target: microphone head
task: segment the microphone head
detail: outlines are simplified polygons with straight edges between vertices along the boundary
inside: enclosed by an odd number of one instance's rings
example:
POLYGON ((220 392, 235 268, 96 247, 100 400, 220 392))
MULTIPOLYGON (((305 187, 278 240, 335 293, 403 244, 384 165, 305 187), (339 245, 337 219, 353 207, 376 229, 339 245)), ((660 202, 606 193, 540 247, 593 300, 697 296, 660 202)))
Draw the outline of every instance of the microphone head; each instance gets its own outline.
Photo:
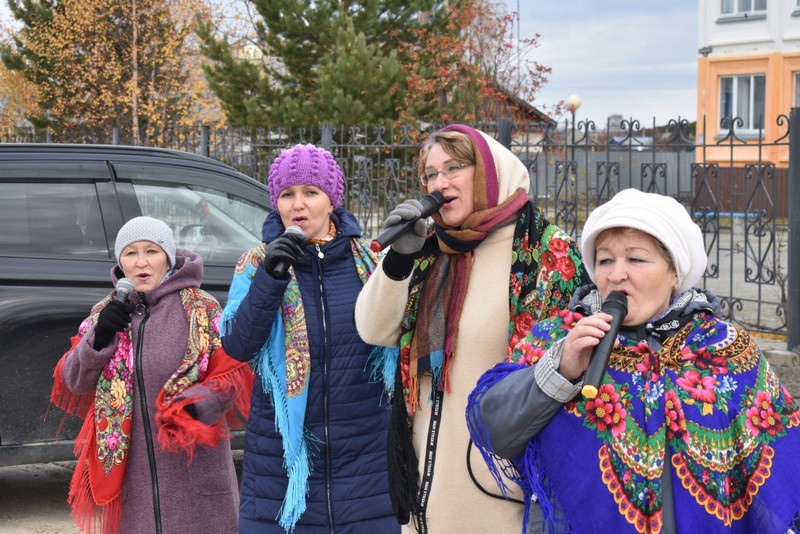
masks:
POLYGON ((291 233, 305 236, 304 235, 303 231, 299 226, 295 225, 293 225, 286 227, 285 232, 286 233, 291 233))
POLYGON ((609 310, 614 308, 622 310, 625 315, 627 314, 628 306, 628 302, 627 295, 620 291, 613 291, 607 295, 602 304, 602 310, 607 313, 610 313, 609 310))
POLYGON ((116 288, 115 288, 117 292, 123 292, 127 294, 131 293, 134 289, 134 284, 129 278, 123 278, 117 281, 116 288))
POLYGON ((116 291, 116 295, 115 299, 121 302, 125 302, 129 294, 134 291, 134 284, 130 279, 126 278, 121 278, 117 283, 115 287, 116 291))
POLYGON ((444 195, 439 191, 434 191, 424 196, 421 202, 423 202, 427 199, 433 202, 435 206, 435 212, 442 207, 445 201, 444 195))

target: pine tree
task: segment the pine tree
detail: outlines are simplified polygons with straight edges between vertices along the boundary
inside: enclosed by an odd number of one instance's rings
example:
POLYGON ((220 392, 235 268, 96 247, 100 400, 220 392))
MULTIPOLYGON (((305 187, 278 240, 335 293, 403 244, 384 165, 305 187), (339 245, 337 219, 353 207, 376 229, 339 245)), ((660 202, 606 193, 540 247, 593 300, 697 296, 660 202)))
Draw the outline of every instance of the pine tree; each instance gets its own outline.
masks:
POLYGON ((251 54, 242 54, 243 44, 216 35, 216 27, 209 23, 198 24, 197 30, 203 44, 203 53, 211 61, 204 67, 211 87, 220 99, 229 121, 234 125, 259 127, 271 124, 308 126, 325 122, 359 119, 383 120, 395 118, 400 101, 397 83, 399 66, 405 60, 398 52, 416 37, 412 30, 436 24, 446 0, 364 0, 358 1, 324 0, 251 0, 259 18, 250 37, 258 50, 255 61, 251 54))

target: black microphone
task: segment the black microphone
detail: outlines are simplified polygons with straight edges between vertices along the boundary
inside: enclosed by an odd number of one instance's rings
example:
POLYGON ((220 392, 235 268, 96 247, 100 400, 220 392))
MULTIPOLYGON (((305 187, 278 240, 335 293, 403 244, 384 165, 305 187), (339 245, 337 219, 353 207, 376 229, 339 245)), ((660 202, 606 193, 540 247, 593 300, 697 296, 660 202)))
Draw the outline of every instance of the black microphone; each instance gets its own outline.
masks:
POLYGON ((602 311, 612 316, 609 329, 601 339, 599 343, 594 349, 585 376, 582 392, 584 397, 594 399, 598 393, 598 388, 606 371, 610 354, 615 342, 616 336, 627 313, 627 297, 624 293, 616 291, 608 295, 602 305, 602 311))
MULTIPOLYGON (((270 272, 271 275, 276 278, 284 278, 286 275, 290 266, 289 262, 281 261, 277 261, 270 272)), ((302 236, 305 244, 305 237, 303 232, 300 227, 295 225, 291 225, 285 229, 284 235, 287 234, 294 234, 302 236)))
POLYGON ((384 248, 412 229, 416 222, 421 219, 426 218, 439 210, 443 205, 445 200, 443 194, 438 191, 434 191, 420 198, 422 209, 419 217, 404 221, 386 228, 376 239, 371 242, 370 248, 375 252, 379 252, 384 248))
POLYGON ((115 300, 122 303, 126 302, 129 294, 134 290, 134 284, 130 279, 126 278, 121 278, 117 283, 115 288, 116 292, 114 299, 115 300))

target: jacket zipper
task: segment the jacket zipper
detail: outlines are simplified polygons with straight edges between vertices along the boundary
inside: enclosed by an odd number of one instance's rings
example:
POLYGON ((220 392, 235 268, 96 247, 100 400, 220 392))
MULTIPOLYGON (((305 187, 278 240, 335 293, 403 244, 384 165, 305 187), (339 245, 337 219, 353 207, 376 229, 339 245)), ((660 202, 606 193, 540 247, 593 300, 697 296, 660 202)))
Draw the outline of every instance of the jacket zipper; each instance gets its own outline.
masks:
POLYGON ((157 469, 154 449, 153 440, 143 375, 142 358, 142 351, 144 330, 145 324, 149 317, 149 307, 143 295, 140 294, 142 303, 144 306, 144 316, 138 327, 138 341, 135 352, 135 367, 136 379, 139 391, 139 399, 143 422, 151 479, 155 525, 156 533, 161 534, 162 530, 160 505, 159 488, 157 476, 157 469))
POLYGON ((322 269, 322 261, 324 254, 320 249, 319 245, 315 244, 318 260, 319 271, 318 278, 320 293, 320 302, 322 326, 323 356, 323 407, 326 457, 326 486, 327 508, 330 530, 331 534, 335 534, 335 526, 332 507, 331 456, 329 428, 329 407, 328 356, 328 343, 325 298, 322 269))

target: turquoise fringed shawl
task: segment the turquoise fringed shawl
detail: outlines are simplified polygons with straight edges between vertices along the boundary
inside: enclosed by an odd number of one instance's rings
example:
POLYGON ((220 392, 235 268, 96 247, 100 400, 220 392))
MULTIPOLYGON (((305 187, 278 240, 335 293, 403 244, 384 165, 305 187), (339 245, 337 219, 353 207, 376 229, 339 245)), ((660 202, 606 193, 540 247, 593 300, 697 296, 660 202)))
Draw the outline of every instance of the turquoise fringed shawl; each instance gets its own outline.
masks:
MULTIPOLYGON (((280 512, 279 523, 288 532, 292 531, 306 508, 306 497, 313 453, 309 448, 320 440, 305 430, 304 421, 308 395, 307 387, 310 369, 309 341, 301 293, 293 268, 290 268, 291 277, 268 340, 252 360, 253 370, 260 379, 265 392, 269 392, 275 409, 275 425, 282 438, 285 465, 288 476, 288 486, 280 512)), ((240 304, 248 292, 254 276, 265 256, 266 244, 262 243, 241 257, 236 268, 221 322, 222 337, 227 335, 240 304)), ((353 238, 350 243, 358 276, 364 284, 377 266, 379 258, 369 247, 367 241, 353 238)), ((389 347, 373 347, 367 362, 373 367, 372 378, 384 378, 384 369, 396 367, 398 349, 389 347)))

